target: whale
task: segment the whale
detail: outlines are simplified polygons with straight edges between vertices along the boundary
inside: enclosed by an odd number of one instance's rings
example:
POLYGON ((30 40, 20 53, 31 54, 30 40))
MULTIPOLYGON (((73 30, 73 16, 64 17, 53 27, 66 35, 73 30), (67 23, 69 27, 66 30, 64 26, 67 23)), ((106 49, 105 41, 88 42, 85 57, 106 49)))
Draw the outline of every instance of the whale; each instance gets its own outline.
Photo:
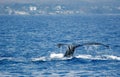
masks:
POLYGON ((64 55, 64 57, 73 57, 73 55, 75 51, 76 48, 88 45, 101 45, 107 48, 109 48, 109 46, 102 43, 90 42, 89 43, 77 44, 78 45, 70 44, 65 44, 61 43, 57 44, 58 48, 62 47, 63 46, 67 46, 67 49, 64 55))

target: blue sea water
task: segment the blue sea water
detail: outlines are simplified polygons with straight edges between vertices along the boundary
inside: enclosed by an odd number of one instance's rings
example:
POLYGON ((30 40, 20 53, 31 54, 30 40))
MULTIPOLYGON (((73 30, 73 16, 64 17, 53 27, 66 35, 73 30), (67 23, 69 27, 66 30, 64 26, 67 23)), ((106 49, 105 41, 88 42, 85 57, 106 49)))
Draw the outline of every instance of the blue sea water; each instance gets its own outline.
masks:
POLYGON ((35 16, 9 16, 5 15, 7 16, 0 16, 0 77, 119 77, 120 75, 120 16, 118 15, 95 15, 73 16, 75 15, 67 16, 35 16), (103 43, 110 46, 110 48, 109 49, 102 46, 86 46, 78 48, 75 52, 74 57, 68 58, 64 58, 63 56, 65 52, 65 48, 64 47, 59 49, 56 45, 59 43, 64 43, 71 44, 73 43, 78 44, 83 43, 86 42, 98 42, 103 43))

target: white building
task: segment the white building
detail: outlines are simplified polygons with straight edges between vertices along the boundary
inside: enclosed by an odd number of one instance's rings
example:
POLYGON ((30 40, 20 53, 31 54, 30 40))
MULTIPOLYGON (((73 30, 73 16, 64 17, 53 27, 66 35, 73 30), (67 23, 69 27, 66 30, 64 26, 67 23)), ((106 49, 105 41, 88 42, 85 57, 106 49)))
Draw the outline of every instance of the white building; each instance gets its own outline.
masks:
POLYGON ((31 6, 29 7, 30 11, 34 11, 37 10, 37 7, 35 6, 31 6))

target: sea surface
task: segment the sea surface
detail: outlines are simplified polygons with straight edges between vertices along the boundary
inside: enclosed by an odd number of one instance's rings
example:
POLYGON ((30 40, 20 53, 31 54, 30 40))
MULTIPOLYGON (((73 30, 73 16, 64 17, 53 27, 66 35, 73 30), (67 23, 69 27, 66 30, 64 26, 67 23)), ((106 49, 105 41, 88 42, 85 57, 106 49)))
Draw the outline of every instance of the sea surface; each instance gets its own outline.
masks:
POLYGON ((1 15, 0 18, 0 77, 120 77, 120 15, 70 15, 48 16, 29 16, 9 15, 1 15), (58 48, 57 45, 58 43, 69 44, 78 44, 87 43, 89 42, 95 42, 102 43, 106 45, 109 45, 109 48, 103 47, 105 46, 91 45, 85 46, 77 48, 74 54, 74 56, 69 58, 63 57, 64 53, 65 53, 66 47, 58 48))

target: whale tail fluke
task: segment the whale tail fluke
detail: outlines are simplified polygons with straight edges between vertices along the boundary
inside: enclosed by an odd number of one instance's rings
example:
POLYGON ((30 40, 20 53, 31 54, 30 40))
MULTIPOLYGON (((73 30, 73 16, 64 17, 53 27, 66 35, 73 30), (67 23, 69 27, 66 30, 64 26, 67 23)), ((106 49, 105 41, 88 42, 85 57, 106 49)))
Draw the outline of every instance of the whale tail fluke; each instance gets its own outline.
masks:
POLYGON ((77 44, 78 45, 69 44, 65 44, 61 43, 57 44, 58 49, 59 48, 66 45, 67 46, 73 45, 75 48, 84 46, 91 45, 101 45, 107 48, 110 48, 109 45, 106 45, 102 43, 91 42, 89 43, 77 44))
POLYGON ((76 45, 76 49, 78 47, 90 45, 99 45, 103 46, 107 48, 110 48, 109 45, 106 45, 102 43, 90 42, 92 43, 85 43, 76 45))
POLYGON ((62 47, 63 46, 67 46, 67 49, 64 55, 64 57, 69 57, 73 56, 74 52, 76 48, 88 45, 101 45, 107 48, 109 48, 109 46, 102 43, 91 42, 89 43, 77 44, 78 45, 68 44, 63 44, 61 43, 57 44, 58 48, 62 47))

